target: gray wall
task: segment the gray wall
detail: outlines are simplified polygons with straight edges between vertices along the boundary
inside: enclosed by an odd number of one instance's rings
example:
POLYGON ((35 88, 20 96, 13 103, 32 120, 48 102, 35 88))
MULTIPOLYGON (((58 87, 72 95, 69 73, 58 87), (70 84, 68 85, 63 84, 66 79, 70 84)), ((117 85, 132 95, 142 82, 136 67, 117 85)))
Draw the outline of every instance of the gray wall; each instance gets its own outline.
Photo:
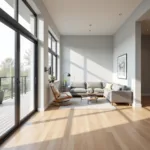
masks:
POLYGON ((61 73, 62 73, 61 77, 64 78, 64 73, 67 72, 71 73, 71 78, 67 80, 76 81, 103 81, 112 82, 112 78, 113 66, 112 61, 113 63, 113 37, 111 36, 61 36, 61 50, 62 54, 61 61, 61 73))
POLYGON ((141 55, 142 53, 141 57, 142 55, 141 61, 142 59, 141 64, 141 68, 142 72, 141 73, 142 80, 141 84, 142 82, 141 88, 142 86, 142 95, 150 95, 150 68, 149 64, 150 60, 150 36, 142 36, 142 50, 141 55))
POLYGON ((48 79, 48 72, 44 72, 44 67, 47 67, 48 69, 48 30, 53 31, 53 34, 58 41, 59 41, 60 36, 56 26, 55 25, 46 8, 43 2, 44 1, 39 0, 35 0, 33 1, 35 5, 37 10, 38 10, 38 61, 39 59, 38 64, 39 68, 38 69, 38 89, 39 89, 38 94, 38 110, 41 111, 45 110, 53 100, 52 93, 50 96, 50 91, 48 79))
POLYGON ((137 22, 141 16, 149 10, 150 6, 150 0, 144 0, 137 8, 130 17, 122 26, 116 33, 114 36, 114 56, 113 61, 114 71, 113 78, 114 82, 128 85, 131 87, 134 93, 134 106, 141 106, 141 55, 141 44, 140 39, 141 35, 140 30, 141 30, 140 23, 137 23, 137 22), (117 69, 116 64, 117 58, 120 54, 121 55, 125 53, 129 54, 128 55, 128 79, 126 80, 122 80, 117 78, 117 69))

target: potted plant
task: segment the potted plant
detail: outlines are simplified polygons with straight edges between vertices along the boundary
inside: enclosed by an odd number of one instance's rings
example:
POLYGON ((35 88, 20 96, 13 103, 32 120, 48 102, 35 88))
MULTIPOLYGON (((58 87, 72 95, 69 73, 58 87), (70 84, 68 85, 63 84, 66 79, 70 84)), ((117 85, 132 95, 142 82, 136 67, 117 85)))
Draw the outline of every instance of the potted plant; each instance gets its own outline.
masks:
POLYGON ((4 91, 0 90, 0 104, 2 104, 4 97, 4 91))
POLYGON ((67 85, 67 80, 65 78, 63 83, 66 88, 67 85))
POLYGON ((50 76, 49 82, 51 83, 52 82, 53 84, 56 79, 55 76, 50 76))

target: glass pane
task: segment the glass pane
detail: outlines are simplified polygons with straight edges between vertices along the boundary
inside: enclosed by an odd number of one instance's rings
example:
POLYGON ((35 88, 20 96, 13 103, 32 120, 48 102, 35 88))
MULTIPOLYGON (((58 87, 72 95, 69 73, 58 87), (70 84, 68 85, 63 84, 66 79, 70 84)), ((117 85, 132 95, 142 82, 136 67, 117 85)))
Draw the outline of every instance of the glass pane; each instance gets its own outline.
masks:
POLYGON ((13 18, 15 17, 14 12, 15 4, 15 0, 0 0, 0 8, 2 9, 7 13, 13 18))
POLYGON ((57 62, 58 60, 57 67, 58 68, 57 71, 58 71, 57 76, 57 80, 60 80, 60 59, 61 58, 57 57, 57 62))
POLYGON ((51 60, 52 56, 51 53, 48 53, 48 67, 49 71, 48 69, 49 80, 51 80, 52 69, 51 62, 52 58, 51 60))
POLYGON ((21 36, 21 40, 20 44, 21 48, 20 53, 20 118, 22 119, 26 116, 31 112, 34 110, 34 43, 33 43, 27 39, 25 37, 21 36))
POLYGON ((52 37, 52 49, 55 53, 56 51, 56 42, 52 37))
POLYGON ((49 33, 48 40, 48 47, 51 48, 51 43, 52 45, 51 40, 51 35, 49 33))
POLYGON ((60 55, 60 44, 61 43, 57 42, 57 55, 60 55))
POLYGON ((56 79, 56 58, 57 57, 53 56, 53 75, 56 79))
POLYGON ((15 102, 14 98, 15 84, 14 80, 15 72, 15 31, 14 31, 2 23, 0 21, 0 137, 15 125, 15 102))
POLYGON ((35 22, 35 18, 33 14, 32 13, 24 3, 22 0, 20 0, 19 3, 19 23, 23 26, 30 32, 33 34, 34 34, 35 28, 34 30, 35 22))

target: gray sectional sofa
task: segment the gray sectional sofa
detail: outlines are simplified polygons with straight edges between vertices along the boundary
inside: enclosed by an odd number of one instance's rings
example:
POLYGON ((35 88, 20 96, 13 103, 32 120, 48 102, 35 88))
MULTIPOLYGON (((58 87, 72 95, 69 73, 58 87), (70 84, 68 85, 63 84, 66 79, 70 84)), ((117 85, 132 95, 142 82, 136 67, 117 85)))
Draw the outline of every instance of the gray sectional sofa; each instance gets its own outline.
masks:
POLYGON ((89 93, 93 93, 99 96, 103 96, 107 99, 113 104, 114 103, 127 103, 131 105, 133 101, 133 93, 130 89, 129 87, 122 85, 112 83, 110 89, 106 88, 107 83, 103 82, 73 82, 69 87, 70 91, 72 95, 72 96, 76 96, 87 95, 89 93))
POLYGON ((74 82, 70 85, 69 89, 70 87, 70 91, 73 96, 76 96, 87 95, 87 93, 96 93, 100 96, 103 96, 104 91, 104 87, 102 83, 103 82, 87 82, 89 83, 83 82, 74 82))

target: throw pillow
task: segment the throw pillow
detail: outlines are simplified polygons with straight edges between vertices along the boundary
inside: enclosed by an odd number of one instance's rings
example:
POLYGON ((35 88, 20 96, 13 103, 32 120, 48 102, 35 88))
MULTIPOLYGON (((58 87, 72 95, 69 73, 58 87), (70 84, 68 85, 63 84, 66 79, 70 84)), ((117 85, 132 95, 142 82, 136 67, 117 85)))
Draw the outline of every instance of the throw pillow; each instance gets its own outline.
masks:
POLYGON ((105 89, 111 90, 112 86, 112 84, 108 83, 106 83, 105 89))

